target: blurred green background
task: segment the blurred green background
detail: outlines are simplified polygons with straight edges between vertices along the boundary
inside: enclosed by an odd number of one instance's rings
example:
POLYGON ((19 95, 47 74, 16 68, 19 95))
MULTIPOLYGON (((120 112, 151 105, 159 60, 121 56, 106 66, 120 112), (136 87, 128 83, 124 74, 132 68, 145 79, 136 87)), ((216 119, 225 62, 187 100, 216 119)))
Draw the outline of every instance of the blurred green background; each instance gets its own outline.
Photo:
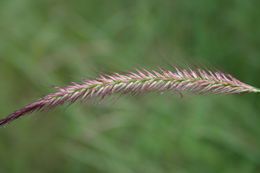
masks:
MULTIPOLYGON (((0 0, 0 117, 4 116, 54 90, 52 86, 64 86, 72 81, 77 82, 82 79, 96 77, 101 72, 123 72, 138 67, 154 67, 158 66, 169 67, 169 64, 182 63, 193 63, 204 66, 215 67, 230 73, 245 82, 260 88, 260 0, 161 0, 114 0, 110 1, 100 0, 76 0, 72 1, 52 0, 0 0)), ((256 94, 251 94, 220 96, 194 96, 186 95, 182 100, 178 95, 149 93, 145 95, 137 96, 111 97, 101 101, 94 100, 82 105, 63 106, 54 110, 26 116, 0 129, 0 173, 58 173, 82 172, 101 173, 195 173, 257 173, 260 169, 260 97, 256 94)))

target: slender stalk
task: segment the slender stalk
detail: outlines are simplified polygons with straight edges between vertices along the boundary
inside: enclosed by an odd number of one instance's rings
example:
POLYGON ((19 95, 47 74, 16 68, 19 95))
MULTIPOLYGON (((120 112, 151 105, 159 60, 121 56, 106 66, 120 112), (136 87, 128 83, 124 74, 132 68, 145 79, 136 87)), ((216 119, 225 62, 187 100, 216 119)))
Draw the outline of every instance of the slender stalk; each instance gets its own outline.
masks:
POLYGON ((220 94, 231 94, 253 92, 260 92, 260 90, 256 88, 241 82, 232 76, 221 72, 208 71, 198 68, 194 70, 190 68, 186 69, 175 68, 175 71, 170 71, 159 68, 159 70, 138 70, 122 75, 123 74, 114 73, 110 75, 107 74, 93 80, 87 80, 79 84, 73 83, 67 87, 61 88, 57 87, 58 91, 47 95, 39 100, 20 109, 1 119, 0 120, 0 125, 5 124, 26 114, 39 110, 43 110, 61 105, 67 102, 74 102, 78 100, 86 101, 92 98, 103 98, 115 93, 124 94, 130 93, 134 94, 139 93, 144 93, 152 91, 172 91, 178 93, 184 92, 184 91, 192 93, 201 94, 211 93, 220 94))

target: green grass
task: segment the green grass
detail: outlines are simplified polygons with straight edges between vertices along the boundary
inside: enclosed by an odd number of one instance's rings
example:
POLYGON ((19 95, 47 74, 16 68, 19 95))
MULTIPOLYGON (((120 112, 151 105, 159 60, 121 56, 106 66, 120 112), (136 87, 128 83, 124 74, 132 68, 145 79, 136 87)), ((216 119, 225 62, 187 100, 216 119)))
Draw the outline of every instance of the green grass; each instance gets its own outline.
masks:
MULTIPOLYGON (((166 66, 180 62, 217 67, 232 74, 239 79, 256 87, 260 87, 260 55, 259 46, 260 38, 259 1, 253 0, 242 1, 238 0, 227 1, 219 0, 212 1, 202 0, 192 1, 174 0, 105 1, 83 0, 68 1, 38 0, 0 0, 0 115, 3 116, 51 91, 49 88, 54 85, 63 86, 72 81, 78 82, 83 78, 96 77, 99 72, 126 71, 138 67, 166 66)), ((260 115, 259 111, 260 103, 259 94, 250 94, 231 96, 186 96, 182 99, 176 95, 156 93, 142 96, 111 97, 101 101, 95 100, 84 105, 64 106, 53 111, 30 115, 0 129, 0 172, 13 173, 73 172, 114 173, 162 173, 166 172, 183 173, 197 172, 204 173, 257 173, 260 168, 260 115)))

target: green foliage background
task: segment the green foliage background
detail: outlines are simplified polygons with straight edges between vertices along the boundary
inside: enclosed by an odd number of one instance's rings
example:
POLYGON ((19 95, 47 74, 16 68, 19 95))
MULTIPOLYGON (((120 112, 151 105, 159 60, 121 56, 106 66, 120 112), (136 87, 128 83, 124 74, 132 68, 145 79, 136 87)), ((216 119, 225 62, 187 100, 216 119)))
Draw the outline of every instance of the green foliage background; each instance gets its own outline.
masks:
MULTIPOLYGON (((260 0, 124 0, 76 0, 72 1, 52 0, 0 0, 0 115, 4 116, 16 109, 35 100, 42 95, 55 90, 50 87, 54 85, 63 86, 72 81, 77 82, 84 78, 94 78, 101 72, 123 72, 138 67, 168 66, 177 63, 189 63, 217 67, 252 85, 260 87, 260 19, 260 0)), ((194 96, 186 95, 183 99, 171 93, 159 94, 153 93, 140 96, 111 97, 100 102, 96 100, 80 105, 63 106, 52 111, 30 115, 0 129, 0 173, 41 173, 46 172, 79 173, 83 172, 100 173, 195 173, 257 173, 260 169, 260 97, 256 94, 221 96, 194 96)))

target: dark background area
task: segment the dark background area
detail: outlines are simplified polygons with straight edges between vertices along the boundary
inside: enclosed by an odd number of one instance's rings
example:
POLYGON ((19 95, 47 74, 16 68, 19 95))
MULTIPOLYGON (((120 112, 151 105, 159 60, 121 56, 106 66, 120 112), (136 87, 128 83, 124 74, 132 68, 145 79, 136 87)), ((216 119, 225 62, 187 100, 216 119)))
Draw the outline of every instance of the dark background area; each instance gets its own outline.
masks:
MULTIPOLYGON (((114 0, 110 1, 84 0, 67 1, 57 0, 0 0, 0 116, 2 117, 21 107, 54 90, 51 86, 66 86, 70 81, 78 82, 82 79, 97 77, 100 72, 122 72, 141 67, 168 67, 177 63, 193 63, 208 67, 215 67, 231 74, 239 79, 256 87, 260 87, 260 9, 260 0, 198 0, 194 1, 176 0, 114 0)), ((199 96, 187 95, 183 98, 171 93, 162 94, 152 93, 138 96, 127 95, 122 97, 113 96, 102 101, 93 100, 85 104, 65 105, 54 110, 26 116, 0 129, 0 173, 7 173, 82 172, 101 173, 163 173, 167 172, 182 173, 257 173, 260 169, 260 98, 258 94, 226 95, 222 96, 212 95, 199 96)))

